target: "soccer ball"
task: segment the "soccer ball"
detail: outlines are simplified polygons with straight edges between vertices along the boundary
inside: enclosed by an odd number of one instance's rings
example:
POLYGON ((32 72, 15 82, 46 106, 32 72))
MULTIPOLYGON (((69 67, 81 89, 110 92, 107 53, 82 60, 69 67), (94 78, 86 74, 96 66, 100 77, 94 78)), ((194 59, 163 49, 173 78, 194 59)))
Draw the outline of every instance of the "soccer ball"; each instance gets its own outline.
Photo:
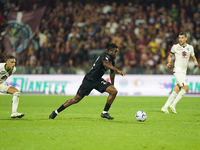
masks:
POLYGON ((142 121, 142 122, 146 120, 147 116, 145 112, 140 110, 141 111, 138 111, 135 115, 136 120, 138 121, 142 121))

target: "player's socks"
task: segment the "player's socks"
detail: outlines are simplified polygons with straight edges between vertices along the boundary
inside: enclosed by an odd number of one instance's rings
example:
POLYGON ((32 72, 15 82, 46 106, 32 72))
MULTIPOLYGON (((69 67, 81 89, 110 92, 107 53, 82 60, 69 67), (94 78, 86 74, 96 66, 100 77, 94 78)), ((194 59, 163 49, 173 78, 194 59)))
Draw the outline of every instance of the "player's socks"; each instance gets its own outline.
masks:
POLYGON ((107 111, 104 111, 102 112, 103 114, 108 113, 107 111))
POLYGON ((184 89, 182 89, 178 94, 173 103, 172 104, 173 106, 177 106, 176 105, 180 100, 186 93, 184 89))
POLYGON ((19 102, 19 97, 20 93, 18 92, 17 92, 13 94, 12 103, 12 113, 16 113, 17 111, 18 106, 19 102))
POLYGON ((65 109, 66 107, 63 106, 65 105, 61 105, 58 109, 53 111, 51 115, 50 114, 49 119, 54 119, 58 114, 59 113, 65 109))
POLYGON ((101 115, 102 118, 106 118, 110 120, 115 119, 108 114, 108 112, 109 108, 110 109, 111 104, 106 103, 106 104, 103 111, 101 115))
POLYGON ((110 108, 111 104, 106 103, 106 104, 102 113, 107 113, 110 108))
POLYGON ((58 112, 59 111, 55 110, 55 113, 58 114, 58 112))
POLYGON ((49 119, 54 119, 57 115, 54 110, 49 117, 49 119))
POLYGON ((59 113, 65 109, 66 107, 63 106, 65 105, 61 105, 57 110, 57 113, 59 113))
POLYGON ((177 96, 177 94, 174 90, 170 95, 167 101, 163 107, 166 108, 168 108, 170 104, 174 101, 177 96))

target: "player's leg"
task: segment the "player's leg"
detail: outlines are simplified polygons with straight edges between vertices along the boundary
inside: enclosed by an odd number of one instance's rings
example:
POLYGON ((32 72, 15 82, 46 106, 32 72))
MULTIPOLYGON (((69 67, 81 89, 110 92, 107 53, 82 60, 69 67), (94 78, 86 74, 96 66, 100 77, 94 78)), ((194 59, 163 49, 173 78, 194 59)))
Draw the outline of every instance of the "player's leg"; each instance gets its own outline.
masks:
POLYGON ((19 113, 17 112, 19 101, 20 94, 19 90, 12 86, 10 86, 7 91, 7 93, 12 94, 13 95, 12 102, 12 111, 11 118, 22 118, 24 115, 24 113, 19 113))
POLYGON ((173 102, 169 107, 171 108, 172 112, 177 113, 175 107, 176 105, 184 95, 188 92, 189 88, 188 83, 186 78, 186 74, 182 73, 176 73, 175 75, 177 82, 180 87, 181 88, 182 88, 181 90, 177 95, 174 101, 173 102))
POLYGON ((173 91, 168 98, 168 99, 165 104, 161 109, 162 112, 169 114, 168 108, 170 105, 175 99, 177 95, 178 92, 179 94, 180 88, 180 87, 177 83, 174 87, 174 90, 173 91))
POLYGON ((68 100, 56 110, 55 109, 49 117, 49 119, 53 119, 62 111, 66 108, 72 105, 77 103, 81 100, 82 100, 84 96, 89 94, 92 90, 94 85, 93 84, 91 81, 86 78, 84 78, 81 85, 80 86, 78 90, 76 95, 74 96, 75 97, 68 100))
POLYGON ((81 85, 80 86, 77 92, 77 93, 74 98, 68 100, 56 110, 55 109, 49 117, 49 119, 54 119, 58 114, 59 113, 65 109, 66 108, 74 104, 79 102, 79 101, 83 99, 84 96, 89 95, 89 94, 93 88, 93 86, 94 86, 92 81, 90 81, 86 78, 84 78, 81 85))
POLYGON ((49 117, 49 119, 53 119, 62 111, 66 108, 72 105, 77 103, 82 99, 84 98, 82 97, 77 94, 76 94, 74 98, 68 100, 56 110, 55 109, 49 117))
POLYGON ((111 105, 113 102, 118 92, 114 86, 112 85, 111 85, 107 87, 106 92, 110 93, 109 94, 108 99, 107 97, 107 102, 101 115, 102 118, 106 118, 111 120, 114 119, 114 118, 109 115, 108 112, 111 106, 111 105))
POLYGON ((177 103, 178 103, 183 96, 188 92, 189 88, 189 87, 190 86, 186 85, 184 86, 183 86, 181 90, 177 95, 177 96, 173 102, 170 106, 170 107, 172 111, 172 112, 177 113, 175 108, 177 103))

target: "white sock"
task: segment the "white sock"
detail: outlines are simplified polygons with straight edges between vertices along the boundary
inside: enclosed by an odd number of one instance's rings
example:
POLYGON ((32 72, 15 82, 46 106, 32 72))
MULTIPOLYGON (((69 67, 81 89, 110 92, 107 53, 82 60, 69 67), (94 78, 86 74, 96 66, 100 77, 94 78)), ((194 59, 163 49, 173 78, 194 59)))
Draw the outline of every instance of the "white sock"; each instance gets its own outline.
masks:
POLYGON ((184 89, 182 89, 178 94, 176 98, 172 104, 172 105, 176 106, 176 105, 180 100, 186 93, 184 89))
POLYGON ((58 112, 59 111, 55 110, 55 113, 58 114, 58 112))
POLYGON ((107 111, 104 111, 102 112, 103 114, 108 113, 107 111))
POLYGON ((167 101, 164 106, 164 108, 168 108, 170 104, 174 101, 177 96, 177 94, 174 90, 170 95, 167 101))
POLYGON ((19 102, 19 98, 20 94, 21 93, 17 92, 13 94, 12 103, 12 113, 16 113, 17 111, 18 106, 19 102))

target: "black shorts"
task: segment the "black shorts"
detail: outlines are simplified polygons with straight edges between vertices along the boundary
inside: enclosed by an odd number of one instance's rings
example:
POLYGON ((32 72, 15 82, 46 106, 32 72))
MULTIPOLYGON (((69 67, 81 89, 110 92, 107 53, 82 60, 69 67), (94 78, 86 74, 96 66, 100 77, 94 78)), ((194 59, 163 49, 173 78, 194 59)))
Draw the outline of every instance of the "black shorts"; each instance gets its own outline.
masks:
POLYGON ((84 78, 81 85, 80 86, 77 92, 78 95, 82 97, 83 97, 90 94, 90 92, 94 89, 95 89, 100 92, 102 93, 106 91, 107 87, 108 87, 113 84, 111 84, 111 83, 107 81, 102 78, 98 81, 95 82, 88 79, 86 78, 88 77, 84 77, 84 78))

